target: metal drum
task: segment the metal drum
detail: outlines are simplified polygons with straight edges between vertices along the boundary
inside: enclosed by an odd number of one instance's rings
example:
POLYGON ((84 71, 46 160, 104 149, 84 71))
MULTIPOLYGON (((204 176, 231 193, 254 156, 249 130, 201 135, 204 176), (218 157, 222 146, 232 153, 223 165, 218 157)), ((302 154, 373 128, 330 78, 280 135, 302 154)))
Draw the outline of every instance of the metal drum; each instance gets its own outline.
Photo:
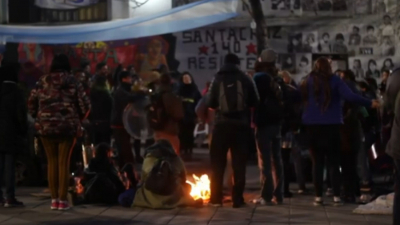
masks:
POLYGON ((123 123, 126 130, 133 138, 143 140, 152 139, 154 135, 154 132, 149 128, 147 120, 146 108, 149 104, 149 99, 146 98, 146 99, 129 104, 127 106, 124 111, 123 116, 123 123))

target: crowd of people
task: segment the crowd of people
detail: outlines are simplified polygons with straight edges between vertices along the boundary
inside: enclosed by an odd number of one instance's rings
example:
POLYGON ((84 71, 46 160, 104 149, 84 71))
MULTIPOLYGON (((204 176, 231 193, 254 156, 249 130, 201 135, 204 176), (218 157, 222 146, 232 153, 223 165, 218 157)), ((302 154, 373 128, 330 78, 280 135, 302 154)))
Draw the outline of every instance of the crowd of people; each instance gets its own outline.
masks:
MULTIPOLYGON (((368 161, 368 151, 381 135, 389 153, 394 159, 397 170, 400 162, 398 107, 400 85, 398 71, 386 71, 379 86, 371 80, 359 81, 351 70, 332 72, 331 59, 322 57, 316 61, 312 71, 297 84, 288 71, 281 71, 276 67, 277 55, 273 50, 264 50, 260 55, 254 69, 255 73, 249 76, 240 70, 240 60, 237 55, 228 54, 217 74, 201 94, 191 73, 168 72, 164 67, 152 71, 151 79, 145 83, 136 74, 133 66, 126 68, 119 66, 111 76, 106 63, 98 63, 95 75, 90 74, 91 68, 89 62, 84 62, 79 70, 72 71, 67 55, 60 54, 54 57, 49 74, 42 76, 26 100, 23 93, 18 87, 18 64, 6 63, 1 67, 0 130, 0 178, 5 178, 6 190, 4 206, 20 206, 24 204, 15 199, 15 158, 27 145, 26 140, 28 123, 27 114, 33 118, 36 132, 46 152, 48 168, 48 182, 52 200, 51 209, 66 210, 70 207, 67 198, 71 170, 76 171, 82 163, 82 146, 93 144, 95 148, 95 155, 84 172, 83 181, 85 201, 113 203, 119 201, 121 205, 155 208, 172 208, 184 205, 195 205, 199 203, 189 196, 190 188, 186 182, 186 171, 182 159, 190 158, 193 152, 194 140, 193 132, 197 123, 209 124, 208 138, 211 168, 211 192, 210 205, 223 206, 224 177, 227 161, 231 161, 232 195, 233 207, 238 208, 246 204, 243 195, 246 183, 246 165, 250 147, 256 146, 260 171, 261 193, 254 203, 264 205, 282 204, 285 198, 292 197, 289 186, 292 177, 291 158, 294 162, 299 194, 307 193, 301 156, 303 150, 309 151, 313 165, 312 172, 315 191, 314 205, 323 205, 324 181, 327 185, 326 194, 333 197, 333 204, 339 206, 345 202, 364 203, 369 201, 373 183, 368 161), (123 122, 124 111, 130 103, 148 102, 145 109, 148 126, 154 133, 153 139, 147 140, 145 153, 141 154, 141 139, 131 137, 123 122), (142 164, 142 175, 137 176, 134 164, 142 164), (385 96, 383 111, 379 100, 381 95, 385 96), (115 140, 116 152, 112 149, 111 140, 115 140)), ((399 194, 396 188, 395 210, 398 206, 399 194)))

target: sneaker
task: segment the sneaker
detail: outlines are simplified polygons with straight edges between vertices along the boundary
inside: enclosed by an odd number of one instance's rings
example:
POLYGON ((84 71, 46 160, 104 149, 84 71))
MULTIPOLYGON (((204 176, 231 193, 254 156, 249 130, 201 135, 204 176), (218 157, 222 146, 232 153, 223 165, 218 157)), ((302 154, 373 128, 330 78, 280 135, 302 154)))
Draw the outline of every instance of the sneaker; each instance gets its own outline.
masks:
POLYGON ((314 206, 322 206, 323 204, 323 202, 322 197, 315 197, 314 202, 313 201, 314 206))
POLYGON ((333 195, 333 189, 332 188, 328 188, 326 192, 326 196, 328 197, 332 197, 333 195))
POLYGON ((51 204, 51 210, 58 210, 59 206, 59 200, 57 199, 52 199, 51 204))
POLYGON ((362 194, 360 197, 358 202, 362 204, 366 204, 370 202, 372 198, 371 195, 367 194, 362 194))
POLYGON ((261 196, 260 198, 254 199, 251 201, 255 204, 264 205, 273 205, 272 202, 273 201, 266 202, 268 201, 265 201, 261 196))
POLYGON ((24 205, 23 203, 14 198, 15 199, 7 199, 4 204, 4 207, 8 208, 15 207, 23 207, 24 205))
POLYGON ((333 205, 336 206, 340 206, 344 205, 344 204, 340 197, 334 197, 333 200, 334 198, 333 203, 334 201, 333 205))
POLYGON ((233 203, 232 207, 235 208, 239 208, 247 206, 246 205, 246 203, 245 202, 241 202, 239 203, 233 203))
POLYGON ((209 202, 208 205, 212 207, 222 207, 222 203, 213 203, 209 202))
POLYGON ((70 209, 70 207, 68 201, 60 201, 58 206, 58 210, 63 211, 70 209))
POLYGON ((299 189, 297 192, 298 194, 303 195, 307 194, 308 192, 308 190, 306 189, 299 189))

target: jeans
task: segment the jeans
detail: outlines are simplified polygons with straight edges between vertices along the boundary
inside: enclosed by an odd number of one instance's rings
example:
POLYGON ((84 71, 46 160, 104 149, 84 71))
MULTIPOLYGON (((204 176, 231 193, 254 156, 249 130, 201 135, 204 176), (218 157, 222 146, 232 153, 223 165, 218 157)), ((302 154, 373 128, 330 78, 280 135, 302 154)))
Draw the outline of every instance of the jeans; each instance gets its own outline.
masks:
POLYGON ((292 133, 293 132, 288 132, 285 136, 285 140, 286 144, 285 145, 283 140, 282 143, 282 156, 284 168, 285 185, 284 190, 286 191, 284 192, 289 191, 290 179, 292 172, 290 169, 290 159, 292 155, 294 162, 294 163, 297 182, 300 190, 304 190, 306 189, 302 161, 301 149, 297 141, 297 135, 292 133), (291 143, 288 145, 289 141, 291 143))
POLYGON ((325 164, 326 159, 328 170, 330 175, 331 183, 333 187, 334 196, 339 197, 340 195, 341 180, 340 179, 340 125, 308 125, 308 131, 310 148, 310 152, 312 157, 313 165, 313 179, 316 192, 316 197, 322 197, 323 193, 323 179, 325 164))
POLYGON ((259 128, 257 128, 256 133, 256 137, 258 152, 258 157, 260 172, 261 186, 262 184, 261 197, 267 202, 271 201, 274 196, 278 202, 283 201, 283 184, 284 182, 283 165, 281 153, 281 125, 275 125, 259 128), (272 171, 272 162, 274 166, 274 171, 272 171))
POLYGON ((0 156, 0 180, 1 184, 4 180, 6 189, 5 197, 2 191, 1 188, 2 185, 0 185, 0 198, 4 197, 8 199, 14 199, 15 197, 15 170, 16 156, 12 154, 5 154, 1 153, 0 156))
POLYGON ((69 169, 70 157, 71 153, 76 141, 74 137, 62 138, 42 137, 41 139, 47 156, 48 164, 48 181, 52 199, 58 199, 61 201, 66 201, 68 192, 69 182, 70 177, 69 174, 69 169))
POLYGON ((400 160, 398 159, 394 159, 395 169, 395 192, 393 210, 393 224, 400 224, 400 160))
POLYGON ((229 148, 231 152, 233 173, 233 179, 232 200, 234 204, 240 204, 244 203, 243 193, 244 193, 246 178, 246 160, 248 148, 248 131, 249 127, 245 125, 225 123, 223 124, 217 124, 213 131, 210 150, 210 157, 212 174, 211 172, 211 197, 210 202, 214 204, 221 204, 223 197, 223 185, 225 169, 227 162, 227 155, 229 148))

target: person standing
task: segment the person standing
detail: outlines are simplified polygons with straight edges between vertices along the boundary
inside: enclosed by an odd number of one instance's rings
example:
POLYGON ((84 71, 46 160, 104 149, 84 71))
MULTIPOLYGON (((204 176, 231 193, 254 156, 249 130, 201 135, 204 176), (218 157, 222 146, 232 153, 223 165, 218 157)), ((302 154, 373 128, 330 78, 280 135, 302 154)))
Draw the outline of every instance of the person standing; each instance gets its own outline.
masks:
POLYGON ((30 115, 35 119, 35 127, 41 137, 42 142, 47 155, 48 165, 48 178, 52 201, 51 202, 51 209, 56 210, 65 210, 69 209, 67 197, 69 182, 69 167, 70 155, 76 141, 76 137, 81 133, 81 122, 87 118, 91 107, 89 99, 84 90, 82 85, 75 77, 71 75, 71 67, 67 56, 63 54, 54 56, 50 70, 50 74, 45 75, 40 78, 35 89, 32 90, 28 102, 28 107, 30 115))
POLYGON ((148 112, 148 120, 155 121, 150 123, 150 127, 154 130, 155 134, 155 141, 163 139, 168 140, 174 149, 177 155, 180 156, 180 141, 178 136, 179 134, 179 124, 184 117, 184 113, 182 101, 178 96, 174 94, 173 89, 172 79, 170 75, 165 73, 161 75, 158 87, 156 84, 156 92, 151 97, 151 106, 148 112))
POLYGON ((0 77, 1 81, 0 94, 0 181, 4 181, 6 189, 4 195, 0 187, 0 204, 6 207, 11 207, 24 206, 22 202, 18 201, 15 197, 15 168, 16 158, 18 154, 27 154, 22 152, 27 149, 27 138, 28 132, 27 111, 25 99, 23 92, 18 86, 18 76, 17 65, 7 64, 0 68, 0 77))
POLYGON ((310 148, 313 164, 313 178, 316 194, 314 205, 318 206, 323 204, 322 193, 323 195, 323 176, 325 164, 325 159, 327 160, 334 196, 334 205, 341 205, 343 204, 340 198, 340 189, 341 185, 340 178, 340 125, 343 124, 342 104, 342 100, 355 103, 366 107, 379 108, 379 102, 375 100, 372 101, 354 93, 351 90, 341 78, 332 74, 331 61, 323 56, 316 61, 312 71, 301 84, 302 99, 304 106, 302 121, 307 127, 308 131, 310 148))
POLYGON ((190 157, 192 153, 194 144, 194 131, 196 124, 196 120, 197 118, 195 110, 197 104, 202 97, 199 91, 197 86, 194 81, 193 76, 188 72, 184 72, 182 77, 180 79, 179 83, 178 96, 182 99, 184 111, 184 118, 180 123, 179 130, 180 148, 180 152, 190 157))
POLYGON ((103 63, 99 63, 97 66, 98 73, 93 77, 92 84, 90 92, 90 99, 92 107, 91 112, 89 116, 89 120, 91 124, 92 134, 93 138, 92 143, 96 146, 101 143, 106 143, 110 144, 111 140, 111 133, 110 124, 112 105, 112 101, 113 101, 107 81, 106 73, 107 69, 104 68, 108 67, 103 63))
MULTIPOLYGON (((145 97, 139 92, 135 93, 131 93, 133 83, 133 79, 128 71, 124 71, 119 74, 119 85, 113 94, 113 100, 111 118, 111 126, 115 140, 119 156, 119 167, 121 168, 128 163, 135 163, 135 158, 132 151, 131 137, 125 129, 123 123, 123 114, 125 109, 129 103, 133 103, 145 97)), ((143 162, 143 158, 140 154, 136 156, 136 162, 141 163, 143 162)))
POLYGON ((386 152, 394 159, 395 171, 395 192, 393 210, 393 224, 400 224, 400 69, 395 69, 392 73, 392 75, 388 78, 386 90, 384 98, 385 100, 384 111, 392 116, 393 120, 391 132, 391 136, 387 144, 386 148, 386 152))
POLYGON ((234 54, 227 54, 224 59, 224 64, 214 78, 208 93, 209 97, 207 103, 208 107, 216 111, 215 124, 212 136, 210 152, 212 174, 211 175, 211 193, 210 204, 217 207, 222 206, 223 194, 223 181, 227 158, 228 149, 231 151, 234 182, 232 192, 233 207, 238 208, 245 204, 243 197, 246 179, 246 160, 248 152, 248 134, 250 127, 250 122, 249 113, 250 109, 257 106, 259 99, 257 91, 252 80, 239 69, 240 61, 239 57, 234 54))
POLYGON ((255 114, 256 138, 259 158, 261 185, 262 183, 261 198, 253 200, 254 203, 258 203, 263 205, 268 204, 281 204, 283 201, 283 192, 284 176, 281 149, 281 136, 282 124, 284 117, 284 103, 286 96, 284 91, 286 87, 282 78, 278 76, 278 70, 275 66, 277 55, 273 50, 263 50, 256 65, 256 73, 253 78, 260 96, 260 104, 257 108, 255 114), (272 172, 272 165, 272 161, 275 169, 272 172), (275 179, 272 178, 274 174, 275 179))

